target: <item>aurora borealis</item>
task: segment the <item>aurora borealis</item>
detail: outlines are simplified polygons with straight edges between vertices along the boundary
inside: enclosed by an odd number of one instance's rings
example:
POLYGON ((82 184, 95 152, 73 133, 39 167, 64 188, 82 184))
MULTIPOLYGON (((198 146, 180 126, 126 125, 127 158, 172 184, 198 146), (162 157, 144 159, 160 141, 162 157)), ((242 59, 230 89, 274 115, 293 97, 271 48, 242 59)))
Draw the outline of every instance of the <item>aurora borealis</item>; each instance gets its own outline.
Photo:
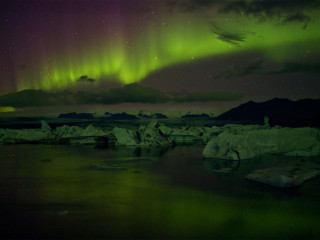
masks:
MULTIPOLYGON (((319 43, 320 37, 319 27, 320 13, 318 1, 246 1, 210 1, 206 0, 164 1, 130 0, 76 1, 66 0, 31 1, 8 1, 3 3, 1 21, 1 68, 2 78, 0 82, 2 93, 31 89, 62 90, 71 87, 76 88, 82 81, 97 87, 104 83, 118 82, 122 84, 141 82, 155 74, 174 66, 184 66, 187 70, 190 65, 204 59, 215 58, 230 58, 234 55, 246 57, 249 53, 254 53, 268 65, 277 66, 262 73, 281 72, 281 67, 291 62, 317 66, 320 49, 319 43)), ((221 69, 217 59, 215 77, 227 69, 221 69)), ((312 68, 308 73, 314 77, 320 74, 312 68)))
POLYGON ((0 0, 0 239, 251 239, 320 239, 319 203, 320 195, 320 103, 320 0, 0 0))

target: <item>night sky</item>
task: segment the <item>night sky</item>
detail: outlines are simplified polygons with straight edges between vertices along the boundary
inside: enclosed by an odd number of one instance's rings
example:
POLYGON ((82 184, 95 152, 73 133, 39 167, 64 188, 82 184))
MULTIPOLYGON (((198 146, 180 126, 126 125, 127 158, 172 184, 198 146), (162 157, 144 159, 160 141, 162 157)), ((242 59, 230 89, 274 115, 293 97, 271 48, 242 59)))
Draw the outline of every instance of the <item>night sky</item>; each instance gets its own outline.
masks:
POLYGON ((88 90, 96 92, 116 87, 121 89, 124 85, 134 83, 164 92, 217 92, 242 94, 244 100, 264 100, 276 97, 296 99, 320 97, 320 58, 320 2, 313 0, 284 0, 280 1, 260 0, 232 0, 228 1, 216 0, 155 0, 41 0, 36 1, 24 0, 1 1, 0 8, 0 95, 28 89, 40 89, 51 92, 70 90, 88 90))

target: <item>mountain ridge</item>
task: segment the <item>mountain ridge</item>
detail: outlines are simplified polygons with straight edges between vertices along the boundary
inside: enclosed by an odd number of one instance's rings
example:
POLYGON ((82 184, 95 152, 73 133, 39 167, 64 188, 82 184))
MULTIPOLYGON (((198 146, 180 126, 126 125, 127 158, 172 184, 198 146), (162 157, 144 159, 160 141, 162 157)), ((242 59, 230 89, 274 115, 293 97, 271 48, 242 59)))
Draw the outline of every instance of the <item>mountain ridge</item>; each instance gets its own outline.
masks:
POLYGON ((241 121, 251 121, 256 122, 259 124, 264 124, 264 117, 269 117, 269 124, 273 126, 277 125, 287 127, 302 127, 306 126, 315 127, 320 127, 320 99, 312 99, 308 98, 295 101, 289 99, 283 98, 274 98, 264 102, 256 102, 250 101, 246 103, 240 105, 214 118, 216 120, 241 121))

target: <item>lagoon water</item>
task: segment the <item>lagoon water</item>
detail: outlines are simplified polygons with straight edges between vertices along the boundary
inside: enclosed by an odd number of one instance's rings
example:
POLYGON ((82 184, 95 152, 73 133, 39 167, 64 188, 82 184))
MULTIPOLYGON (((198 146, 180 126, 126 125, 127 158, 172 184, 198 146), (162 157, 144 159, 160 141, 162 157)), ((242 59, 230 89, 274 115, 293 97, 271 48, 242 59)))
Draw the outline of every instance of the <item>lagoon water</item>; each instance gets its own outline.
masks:
POLYGON ((27 145, 9 145, 0 147, 0 239, 115 239, 122 238, 139 239, 143 238, 158 239, 280 239, 320 239, 320 223, 319 219, 320 207, 320 180, 316 179, 306 182, 301 188, 287 189, 278 189, 246 180, 244 176, 254 169, 273 165, 277 162, 285 162, 293 159, 267 156, 242 162, 204 161, 201 154, 203 146, 178 146, 173 149, 153 148, 148 149, 130 148, 96 148, 89 146, 27 145))

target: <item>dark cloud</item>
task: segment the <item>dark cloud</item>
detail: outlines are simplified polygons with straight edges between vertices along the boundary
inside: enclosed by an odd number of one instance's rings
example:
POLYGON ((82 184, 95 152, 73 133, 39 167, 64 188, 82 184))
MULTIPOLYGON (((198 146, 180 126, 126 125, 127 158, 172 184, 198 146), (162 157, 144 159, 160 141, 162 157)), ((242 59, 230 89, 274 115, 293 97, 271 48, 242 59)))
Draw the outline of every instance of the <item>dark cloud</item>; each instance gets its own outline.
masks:
POLYGON ((265 20, 269 18, 277 18, 279 21, 279 23, 301 22, 306 24, 310 21, 310 17, 305 14, 303 11, 320 7, 320 0, 292 0, 288 1, 280 0, 282 1, 264 0, 259 0, 247 1, 241 0, 239 1, 226 1, 226 3, 220 6, 220 11, 226 13, 232 12, 237 13, 242 13, 256 17, 261 20, 265 20))
POLYGON ((320 62, 316 63, 310 63, 290 62, 286 62, 282 68, 283 69, 277 70, 267 71, 263 71, 263 61, 259 60, 251 63, 244 67, 238 67, 240 66, 233 67, 216 75, 215 78, 218 79, 226 79, 235 77, 239 77, 248 76, 254 74, 262 74, 266 75, 273 74, 280 74, 295 73, 299 72, 313 74, 319 74, 320 72, 320 62))
POLYGON ((44 91, 40 90, 25 90, 15 93, 5 94, 7 95, 0 96, 0 106, 9 106, 16 107, 21 108, 19 107, 36 106, 46 106, 67 105, 71 105, 75 103, 74 96, 72 92, 66 91, 58 93, 48 93, 44 91))
POLYGON ((181 10, 185 12, 192 12, 197 10, 206 8, 211 7, 217 3, 222 2, 224 2, 221 0, 171 0, 167 2, 167 6, 169 7, 170 11, 174 8, 178 7, 181 10))
POLYGON ((121 102, 142 103, 162 103, 166 102, 170 100, 164 93, 157 89, 151 87, 145 86, 135 83, 133 84, 129 84, 124 86, 120 88, 115 88, 111 89, 109 93, 110 95, 118 98, 121 102))
POLYGON ((185 11, 189 11, 190 12, 194 11, 199 8, 205 8, 210 7, 216 3, 220 1, 213 0, 189 0, 183 5, 182 6, 185 11))
POLYGON ((320 73, 320 62, 318 63, 308 63, 290 62, 286 62, 281 70, 267 72, 267 74, 278 74, 295 73, 299 72, 310 73, 320 73))
POLYGON ((232 67, 229 69, 216 75, 215 78, 226 78, 237 77, 241 77, 251 75, 255 73, 257 73, 258 70, 262 69, 262 67, 263 61, 259 60, 251 63, 244 67, 232 67))
POLYGON ((258 69, 259 71, 262 67, 263 61, 259 60, 260 61, 253 62, 248 65, 243 69, 239 72, 238 76, 245 76, 250 75, 257 72, 258 69))
POLYGON ((167 3, 172 7, 177 7, 183 11, 191 12, 212 7, 216 7, 220 12, 224 13, 228 13, 232 12, 238 14, 244 14, 256 17, 260 20, 265 20, 269 18, 275 18, 279 20, 279 24, 286 24, 294 22, 299 22, 304 24, 304 28, 312 18, 305 14, 305 10, 308 10, 320 7, 320 0, 230 0, 226 1, 220 0, 194 0, 176 1, 172 0, 167 3))
POLYGON ((203 91, 199 92, 188 92, 180 94, 178 94, 174 97, 174 101, 177 102, 200 102, 219 101, 236 101, 241 100, 244 98, 244 94, 241 93, 223 92, 203 91))
POLYGON ((131 103, 164 103, 169 101, 170 99, 166 94, 157 89, 150 87, 145 86, 135 83, 133 84, 129 84, 122 87, 109 89, 109 91, 97 93, 85 91, 80 91, 75 94, 75 97, 77 104, 108 104, 131 103))
POLYGON ((244 42, 245 38, 245 34, 240 33, 230 32, 220 27, 218 27, 215 23, 211 24, 211 30, 215 35, 217 38, 218 39, 231 44, 238 45, 239 45, 240 42, 244 42))
POLYGON ((83 105, 88 105, 97 104, 101 103, 102 99, 103 93, 98 93, 87 91, 79 91, 75 93, 74 97, 76 104, 83 105))
POLYGON ((296 11, 300 11, 309 9, 313 9, 320 6, 319 0, 285 0, 287 1, 281 0, 259 0, 247 1, 241 0, 239 1, 226 1, 226 4, 220 8, 221 11, 226 12, 239 12, 243 11, 247 14, 250 14, 258 16, 277 16, 283 13, 296 13, 296 11))
POLYGON ((82 76, 76 81, 80 82, 84 82, 91 83, 95 82, 95 79, 89 78, 89 77, 85 75, 86 76, 82 76))
POLYGON ((299 22, 307 24, 307 23, 311 21, 311 18, 310 17, 300 13, 296 13, 296 14, 289 15, 284 18, 282 22, 284 24, 294 22, 299 22))
POLYGON ((198 101, 202 102, 213 101, 233 101, 242 99, 243 95, 244 94, 223 92, 190 92, 184 91, 177 93, 168 94, 154 88, 134 83, 136 84, 129 84, 119 88, 114 88, 104 92, 96 93, 95 92, 79 91, 75 93, 68 91, 57 93, 46 92, 42 90, 25 90, 20 92, 8 94, 0 96, 0 106, 8 106, 20 108, 27 107, 54 106, 79 105, 106 104, 133 103, 149 103, 153 104, 160 103, 164 103, 172 101, 177 102, 193 102, 198 101))

